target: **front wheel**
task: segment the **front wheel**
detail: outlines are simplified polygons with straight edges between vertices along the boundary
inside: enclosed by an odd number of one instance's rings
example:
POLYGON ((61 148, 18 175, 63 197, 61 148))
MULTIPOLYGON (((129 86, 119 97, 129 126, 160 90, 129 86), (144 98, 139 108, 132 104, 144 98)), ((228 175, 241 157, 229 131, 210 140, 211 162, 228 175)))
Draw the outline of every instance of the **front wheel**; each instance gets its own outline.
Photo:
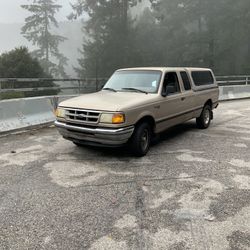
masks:
POLYGON ((135 130, 130 141, 130 146, 131 150, 135 156, 141 157, 146 155, 149 149, 152 135, 152 130, 149 124, 145 122, 142 123, 136 126, 135 130))
POLYGON ((73 141, 73 145, 74 144, 78 147, 82 147, 84 146, 80 143, 73 141))
POLYGON ((209 126, 211 122, 212 116, 212 110, 210 105, 205 105, 200 116, 196 119, 197 127, 201 129, 207 129, 209 126))

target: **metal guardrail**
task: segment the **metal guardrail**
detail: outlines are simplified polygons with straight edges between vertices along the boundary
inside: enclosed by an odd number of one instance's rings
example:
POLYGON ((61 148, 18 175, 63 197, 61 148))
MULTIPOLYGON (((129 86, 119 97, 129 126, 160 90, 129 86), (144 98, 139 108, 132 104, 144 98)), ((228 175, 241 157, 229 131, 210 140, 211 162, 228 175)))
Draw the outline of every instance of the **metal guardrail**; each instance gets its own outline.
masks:
POLYGON ((231 76, 217 76, 216 78, 219 86, 223 86, 240 85, 249 85, 250 83, 250 75, 233 75, 231 76))
POLYGON ((60 96, 65 95, 73 95, 87 93, 91 93, 100 90, 105 83, 108 78, 101 78, 69 79, 61 79, 39 78, 41 79, 33 78, 0 78, 0 99, 7 99, 27 97, 41 96, 58 95, 60 96))
MULTIPOLYGON (((0 78, 0 99, 8 99, 30 97, 39 96, 60 95, 58 96, 67 95, 76 95, 86 93, 90 93, 95 92, 101 89, 104 84, 107 80, 107 78, 90 78, 80 79, 76 78, 72 79, 67 79, 33 78, 0 78)), ((233 76, 217 76, 216 78, 219 86, 250 85, 250 75, 235 75, 233 76)))

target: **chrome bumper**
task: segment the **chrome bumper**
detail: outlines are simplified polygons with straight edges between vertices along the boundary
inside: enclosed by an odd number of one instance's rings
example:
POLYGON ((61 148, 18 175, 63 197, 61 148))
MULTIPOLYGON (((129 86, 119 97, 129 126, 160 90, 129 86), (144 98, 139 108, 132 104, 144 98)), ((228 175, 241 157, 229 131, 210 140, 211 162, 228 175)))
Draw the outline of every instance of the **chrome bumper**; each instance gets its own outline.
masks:
POLYGON ((67 124, 62 122, 57 121, 56 120, 55 125, 62 136, 66 139, 73 141, 85 143, 89 144, 93 144, 113 146, 117 146, 125 144, 129 139, 132 135, 134 130, 134 126, 127 127, 123 128, 112 129, 106 128, 97 128, 81 127, 67 124))

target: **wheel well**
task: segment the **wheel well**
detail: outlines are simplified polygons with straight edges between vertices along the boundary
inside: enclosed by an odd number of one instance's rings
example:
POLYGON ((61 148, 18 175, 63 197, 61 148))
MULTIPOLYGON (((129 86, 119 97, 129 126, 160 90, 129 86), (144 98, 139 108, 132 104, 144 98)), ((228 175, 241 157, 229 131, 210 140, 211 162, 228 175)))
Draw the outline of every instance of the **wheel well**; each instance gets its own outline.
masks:
POLYGON ((139 124, 144 123, 142 122, 146 122, 149 123, 151 127, 153 132, 154 132, 156 123, 155 122, 154 118, 151 116, 145 116, 139 120, 136 124, 136 126, 139 124))
POLYGON ((211 99, 207 100, 207 101, 204 106, 209 105, 212 109, 213 104, 211 99))

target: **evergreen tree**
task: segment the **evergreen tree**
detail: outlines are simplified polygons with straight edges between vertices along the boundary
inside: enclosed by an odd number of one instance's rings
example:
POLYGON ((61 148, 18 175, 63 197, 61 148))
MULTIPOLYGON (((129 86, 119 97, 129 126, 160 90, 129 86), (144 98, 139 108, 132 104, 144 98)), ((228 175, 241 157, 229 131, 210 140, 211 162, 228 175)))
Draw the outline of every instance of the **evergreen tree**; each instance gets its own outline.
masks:
MULTIPOLYGON (((33 58, 26 47, 20 47, 7 52, 0 55, 0 78, 23 78, 23 80, 16 81, 9 81, 5 83, 2 83, 1 87, 4 89, 17 88, 27 88, 50 87, 57 87, 53 82, 49 80, 40 82, 39 81, 33 82, 28 82, 24 79, 29 78, 51 78, 51 76, 47 74, 41 66, 36 58, 33 58)), ((48 95, 57 95, 60 90, 49 89, 47 90, 32 91, 22 92, 23 91, 17 92, 4 93, 0 95, 1 99, 6 99, 18 97, 28 97, 48 95)))
POLYGON ((134 48, 133 60, 137 66, 166 66, 164 58, 165 58, 164 54, 164 44, 161 35, 161 30, 160 25, 157 25, 157 21, 150 8, 146 8, 136 21, 135 25, 134 36, 135 43, 134 48))
POLYGON ((84 13, 89 14, 83 31, 87 31, 89 39, 83 45, 82 56, 79 60, 78 74, 83 77, 109 76, 116 68, 135 66, 180 66, 211 67, 217 75, 240 74, 250 74, 250 68, 249 64, 250 56, 250 0, 238 0, 237 3, 233 0, 150 0, 152 6, 139 15, 139 20, 133 20, 129 14, 132 6, 136 5, 138 1, 122 0, 79 0, 73 6, 74 12, 72 17, 77 17, 84 13))
POLYGON ((61 6, 57 4, 55 0, 33 0, 33 3, 28 5, 22 5, 22 7, 33 14, 25 19, 26 23, 22 29, 22 33, 24 36, 26 38, 39 48, 32 53, 40 62, 44 69, 47 74, 50 74, 56 77, 61 76, 66 77, 65 68, 68 59, 60 52, 58 47, 60 43, 66 40, 66 38, 58 35, 52 34, 51 30, 51 26, 58 27, 58 23, 54 15, 60 10, 61 6))
POLYGON ((129 9, 137 4, 137 0, 78 0, 77 4, 72 5, 74 12, 71 18, 78 17, 84 12, 88 13, 89 18, 84 28, 89 37, 88 41, 83 44, 82 54, 82 58, 79 59, 79 63, 80 67, 76 69, 79 76, 95 77, 102 76, 109 76, 116 68, 131 66, 134 58, 132 49, 133 47, 132 27, 131 23, 132 21, 129 15, 129 9))
POLYGON ((209 67, 213 68, 216 74, 246 74, 250 69, 247 62, 250 58, 249 31, 249 21, 250 5, 248 0, 240 0, 236 3, 232 0, 163 0, 151 0, 154 15, 157 21, 157 26, 160 32, 158 34, 161 38, 162 42, 159 46, 163 54, 163 63, 176 66, 188 66, 209 67))
POLYGON ((27 48, 25 47, 19 47, 21 48, 16 48, 8 52, 4 53, 0 55, 0 78, 49 78, 50 76, 45 73, 43 69, 39 63, 37 59, 32 58, 27 48))

